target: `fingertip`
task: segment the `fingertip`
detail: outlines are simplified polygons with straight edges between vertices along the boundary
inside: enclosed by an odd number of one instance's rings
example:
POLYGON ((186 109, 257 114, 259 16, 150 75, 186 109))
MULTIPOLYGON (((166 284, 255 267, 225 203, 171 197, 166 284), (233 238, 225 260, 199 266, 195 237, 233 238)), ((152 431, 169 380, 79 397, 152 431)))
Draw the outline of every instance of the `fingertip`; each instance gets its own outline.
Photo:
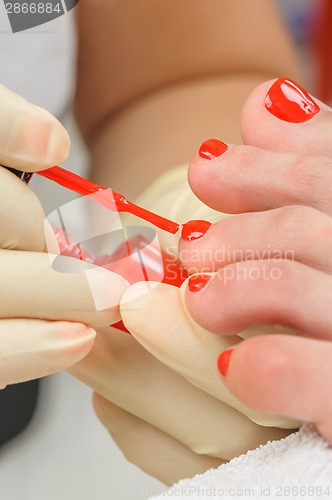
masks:
POLYGON ((122 295, 120 303, 120 311, 121 317, 126 327, 132 332, 140 331, 142 326, 146 323, 149 327, 151 322, 147 322, 147 318, 152 315, 153 303, 151 307, 150 301, 154 299, 151 293, 154 290, 161 284, 157 282, 142 281, 129 286, 122 295))
MULTIPOLYGON (((94 266, 93 268, 89 268, 85 271, 92 297, 95 305, 96 311, 101 311, 109 309, 118 308, 123 294, 129 286, 129 283, 120 275, 101 267, 94 266)), ((101 327, 105 325, 97 325, 101 327)))
POLYGON ((81 341, 75 345, 75 349, 73 350, 75 354, 75 361, 70 366, 75 363, 75 364, 83 359, 90 353, 93 348, 96 336, 96 331, 93 335, 90 331, 90 334, 83 337, 81 341))
POLYGON ((53 137, 51 142, 50 140, 49 153, 50 157, 48 161, 51 166, 60 164, 64 163, 67 159, 69 155, 71 146, 71 139, 69 134, 67 130, 63 126, 59 121, 57 125, 57 130, 53 137))
POLYGON ((45 217, 41 203, 35 193, 24 183, 13 174, 5 168, 1 168, 0 173, 0 179, 1 185, 0 192, 0 196, 2 203, 2 217, 0 227, 1 228, 0 235, 1 248, 8 249, 22 250, 36 252, 42 252, 45 247, 45 238, 43 229, 45 217))
POLYGON ((68 133, 60 122, 60 121, 45 109, 35 105, 11 91, 4 86, 0 86, 0 98, 2 106, 2 115, 3 119, 0 125, 1 130, 0 139, 0 160, 2 164, 24 171, 33 172, 50 167, 58 163, 62 163, 68 157, 70 146, 70 139, 68 133))
POLYGON ((66 321, 52 321, 20 319, 1 321, 2 330, 8 338, 7 355, 3 360, 1 367, 1 378, 11 384, 42 377, 67 369, 85 357, 92 350, 96 334, 94 330, 81 323, 66 321))
POLYGON ((150 293, 159 283, 158 282, 142 281, 138 282, 128 286, 124 292, 121 298, 120 307, 124 308, 126 304, 133 303, 140 300, 143 297, 150 293))
POLYGON ((39 158, 34 159, 36 162, 31 171, 36 171, 63 163, 69 155, 71 142, 69 134, 61 122, 45 109, 38 106, 33 106, 37 110, 38 121, 35 122, 36 129, 32 139, 35 153, 39 158))
POLYGON ((69 363, 66 368, 81 360, 90 352, 93 347, 97 333, 93 328, 82 323, 72 322, 56 322, 56 328, 59 328, 60 332, 59 340, 63 339, 66 351, 70 359, 67 363, 69 363))
MULTIPOLYGON (((82 338, 82 339, 87 338, 89 339, 90 337, 95 338, 96 334, 95 329, 85 324, 80 322, 64 321, 58 321, 54 323, 59 329, 63 338, 67 341, 71 340, 76 340, 82 338)), ((52 322, 49 323, 52 324, 52 322)))
POLYGON ((187 317, 184 313, 179 296, 180 293, 178 287, 163 283, 151 282, 152 288, 146 288, 144 281, 131 286, 129 290, 125 293, 120 305, 121 317, 123 322, 134 338, 148 350, 158 357, 162 351, 163 355, 170 350, 174 350, 175 346, 183 341, 186 335, 187 321, 187 317))

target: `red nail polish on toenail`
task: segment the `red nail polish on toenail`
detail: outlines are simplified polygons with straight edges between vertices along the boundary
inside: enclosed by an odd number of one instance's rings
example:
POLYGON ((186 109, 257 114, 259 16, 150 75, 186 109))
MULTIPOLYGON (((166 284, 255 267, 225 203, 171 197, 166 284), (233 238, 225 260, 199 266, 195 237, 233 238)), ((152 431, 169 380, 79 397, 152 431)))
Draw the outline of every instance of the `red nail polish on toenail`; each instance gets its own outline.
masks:
POLYGON ((278 78, 271 87, 266 95, 265 104, 266 109, 272 114, 278 118, 285 121, 295 123, 302 123, 308 121, 320 111, 320 107, 315 102, 309 94, 300 86, 292 80, 283 78, 278 78))
POLYGON ((199 155, 204 159, 212 160, 220 156, 227 151, 228 147, 225 143, 216 139, 209 139, 203 143, 199 149, 199 155))
POLYGON ((235 348, 231 348, 221 353, 217 361, 217 365, 220 372, 222 376, 226 376, 227 372, 228 372, 231 356, 235 348))
POLYGON ((210 280, 212 276, 211 275, 203 274, 199 274, 193 276, 189 278, 188 283, 188 288, 190 292, 197 292, 202 290, 210 280))
POLYGON ((182 230, 181 236, 183 240, 190 242, 199 239, 204 236, 212 224, 210 222, 202 220, 193 220, 188 222, 183 225, 182 230))

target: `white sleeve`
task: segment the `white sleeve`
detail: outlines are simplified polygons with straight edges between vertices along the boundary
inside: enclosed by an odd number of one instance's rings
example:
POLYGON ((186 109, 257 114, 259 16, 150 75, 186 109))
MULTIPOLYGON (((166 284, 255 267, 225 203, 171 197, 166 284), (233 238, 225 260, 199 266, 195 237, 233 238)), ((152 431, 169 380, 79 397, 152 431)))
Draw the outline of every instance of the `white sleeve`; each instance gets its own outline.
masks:
POLYGON ((70 101, 72 95, 75 76, 76 38, 74 16, 74 9, 58 18, 37 27, 16 33, 12 33, 8 17, 5 9, 4 2, 0 2, 0 83, 37 105, 44 107, 58 117, 62 116, 70 101))

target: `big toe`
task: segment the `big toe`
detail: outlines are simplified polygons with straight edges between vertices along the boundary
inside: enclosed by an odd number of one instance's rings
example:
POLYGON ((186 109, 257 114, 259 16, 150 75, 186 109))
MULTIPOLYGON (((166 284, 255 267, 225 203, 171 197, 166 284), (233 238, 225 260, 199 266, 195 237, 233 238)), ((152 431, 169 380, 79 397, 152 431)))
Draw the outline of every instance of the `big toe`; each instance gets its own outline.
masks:
POLYGON ((298 152, 310 154, 315 153, 330 155, 332 151, 332 143, 330 139, 332 131, 332 117, 331 108, 308 93, 301 85, 287 78, 280 78, 262 83, 251 93, 244 105, 241 116, 241 131, 244 143, 249 145, 281 152, 298 152))

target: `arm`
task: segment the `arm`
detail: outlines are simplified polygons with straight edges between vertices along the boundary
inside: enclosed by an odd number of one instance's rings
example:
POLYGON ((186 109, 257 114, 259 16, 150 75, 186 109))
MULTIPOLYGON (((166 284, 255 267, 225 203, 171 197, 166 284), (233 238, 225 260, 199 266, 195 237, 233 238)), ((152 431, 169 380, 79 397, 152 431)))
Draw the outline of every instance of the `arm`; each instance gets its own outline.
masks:
POLYGON ((99 182, 105 183, 131 197, 139 192, 152 180, 168 168, 188 161, 202 141, 211 136, 221 137, 227 142, 240 142, 239 121, 240 110, 247 95, 262 80, 282 75, 298 78, 298 71, 291 45, 272 2, 265 0, 205 0, 204 4, 195 0, 110 0, 106 1, 86 0, 78 6, 79 50, 75 112, 79 126, 92 154, 93 177, 99 182))

